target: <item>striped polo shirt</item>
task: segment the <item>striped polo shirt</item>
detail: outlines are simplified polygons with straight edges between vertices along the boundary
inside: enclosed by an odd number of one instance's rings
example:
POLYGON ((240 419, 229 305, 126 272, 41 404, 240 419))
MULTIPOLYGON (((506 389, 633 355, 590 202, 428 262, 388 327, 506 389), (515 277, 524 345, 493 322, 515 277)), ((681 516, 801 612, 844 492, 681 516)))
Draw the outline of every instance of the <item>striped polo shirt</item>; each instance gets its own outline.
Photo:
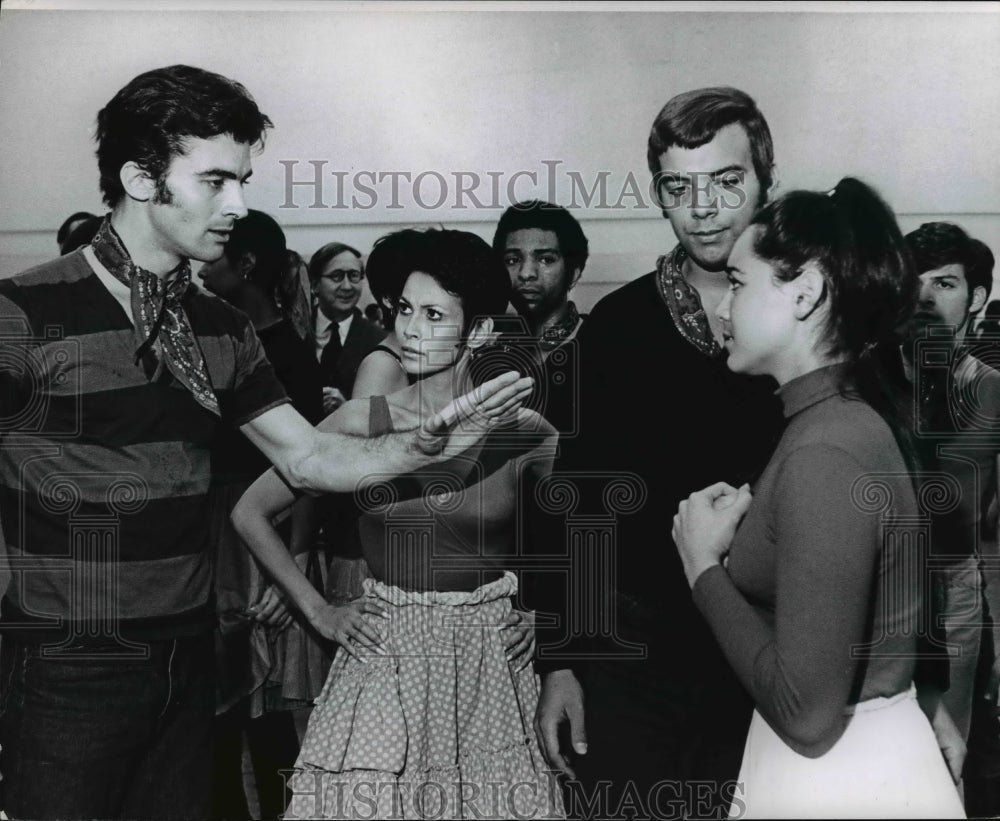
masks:
POLYGON ((164 639, 196 634, 212 625, 208 501, 211 445, 222 425, 241 425, 287 400, 247 316, 192 284, 182 301, 219 402, 222 419, 203 408, 167 370, 154 382, 134 359, 136 344, 132 322, 122 303, 111 293, 81 250, 0 282, 0 520, 11 577, 0 611, 0 629, 23 640, 71 645, 164 639))

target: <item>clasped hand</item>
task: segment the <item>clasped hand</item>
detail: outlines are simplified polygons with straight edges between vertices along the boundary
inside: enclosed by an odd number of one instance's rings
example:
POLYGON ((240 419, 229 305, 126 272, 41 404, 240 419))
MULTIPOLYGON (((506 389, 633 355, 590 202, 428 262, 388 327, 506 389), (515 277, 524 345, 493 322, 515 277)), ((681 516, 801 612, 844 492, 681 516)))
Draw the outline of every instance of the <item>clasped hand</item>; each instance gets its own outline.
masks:
POLYGON ((682 561, 689 585, 693 587, 696 580, 704 571, 719 564, 728 551, 737 527, 753 499, 748 485, 736 488, 722 481, 692 494, 680 504, 673 521, 672 535, 682 561))

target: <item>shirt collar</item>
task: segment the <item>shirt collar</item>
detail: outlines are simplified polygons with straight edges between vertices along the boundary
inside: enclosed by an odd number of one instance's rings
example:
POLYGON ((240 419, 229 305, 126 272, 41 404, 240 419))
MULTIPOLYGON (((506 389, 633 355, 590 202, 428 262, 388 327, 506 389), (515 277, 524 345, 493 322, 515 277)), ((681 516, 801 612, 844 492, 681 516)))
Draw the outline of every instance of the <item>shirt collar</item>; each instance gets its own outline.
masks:
POLYGON ((538 344, 543 352, 550 352, 560 346, 576 332, 581 321, 578 310, 573 301, 569 300, 563 317, 552 325, 544 329, 538 344))
POLYGON ((331 327, 334 323, 334 321, 330 319, 321 311, 317 309, 315 324, 315 334, 317 338, 324 338, 330 334, 331 327))
POLYGON ((354 310, 345 319, 338 322, 338 328, 342 343, 344 342, 349 331, 355 315, 354 310))
POLYGON ((789 381, 780 387, 776 393, 783 405, 784 416, 787 420, 808 408, 842 392, 849 384, 847 377, 847 366, 843 362, 819 368, 789 381))
POLYGON ((345 319, 338 321, 331 319, 324 314, 321 310, 317 309, 316 314, 316 324, 315 337, 318 343, 317 347, 322 348, 326 341, 330 338, 333 328, 336 326, 341 343, 345 342, 357 309, 350 314, 345 319))

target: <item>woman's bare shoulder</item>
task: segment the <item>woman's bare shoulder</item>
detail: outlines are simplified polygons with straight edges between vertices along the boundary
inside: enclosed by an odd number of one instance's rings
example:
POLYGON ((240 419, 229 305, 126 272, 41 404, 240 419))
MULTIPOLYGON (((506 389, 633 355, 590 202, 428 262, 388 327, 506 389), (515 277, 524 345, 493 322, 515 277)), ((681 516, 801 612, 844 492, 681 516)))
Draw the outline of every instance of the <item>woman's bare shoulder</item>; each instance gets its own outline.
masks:
POLYGON ((389 350, 381 349, 375 349, 365 356, 359 367, 356 376, 353 391, 353 396, 362 398, 374 395, 384 395, 393 393, 407 386, 408 382, 406 373, 400 362, 389 350))

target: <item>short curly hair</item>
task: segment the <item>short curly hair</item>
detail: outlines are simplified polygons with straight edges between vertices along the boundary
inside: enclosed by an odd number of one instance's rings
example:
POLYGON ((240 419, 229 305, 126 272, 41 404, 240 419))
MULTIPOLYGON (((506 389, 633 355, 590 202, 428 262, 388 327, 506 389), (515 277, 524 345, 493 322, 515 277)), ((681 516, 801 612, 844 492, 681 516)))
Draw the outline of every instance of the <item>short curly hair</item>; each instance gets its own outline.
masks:
POLYGON ((531 200, 513 204, 504 212, 498 223, 493 240, 493 249, 502 256, 509 235, 519 230, 536 229, 554 232, 559 242, 559 249, 565 261, 568 275, 577 270, 583 271, 589 255, 589 243, 577 219, 564 207, 538 200, 531 200))

